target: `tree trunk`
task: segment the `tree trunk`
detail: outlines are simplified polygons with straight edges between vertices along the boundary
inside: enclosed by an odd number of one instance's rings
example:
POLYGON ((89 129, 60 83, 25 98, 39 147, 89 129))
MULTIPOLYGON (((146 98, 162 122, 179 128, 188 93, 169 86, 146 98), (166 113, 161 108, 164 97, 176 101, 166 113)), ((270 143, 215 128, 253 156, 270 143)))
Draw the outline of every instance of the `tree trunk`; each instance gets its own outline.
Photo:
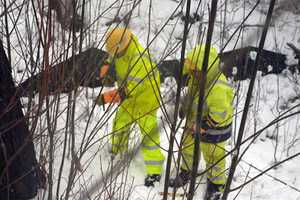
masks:
POLYGON ((11 73, 11 68, 3 47, 2 41, 0 39, 0 162, 0 199, 4 200, 8 199, 12 200, 17 199, 27 199, 32 198, 37 194, 37 190, 41 185, 41 175, 35 155, 35 152, 31 134, 28 129, 24 115, 21 108, 22 108, 20 100, 16 96, 16 90, 11 73))

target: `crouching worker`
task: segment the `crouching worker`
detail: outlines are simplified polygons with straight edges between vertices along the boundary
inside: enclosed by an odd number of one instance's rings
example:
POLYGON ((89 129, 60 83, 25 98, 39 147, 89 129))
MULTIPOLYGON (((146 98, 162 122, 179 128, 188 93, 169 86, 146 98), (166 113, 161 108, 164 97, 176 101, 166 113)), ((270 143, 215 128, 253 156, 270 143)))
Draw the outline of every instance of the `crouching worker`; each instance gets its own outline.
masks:
MULTIPOLYGON (((205 198, 205 200, 216 200, 220 199, 223 191, 226 180, 225 173, 225 159, 223 159, 225 154, 225 144, 227 139, 230 138, 232 129, 232 120, 233 110, 232 103, 234 94, 231 85, 227 82, 226 78, 219 70, 219 61, 217 51, 211 46, 209 57, 208 67, 205 87, 205 91, 202 122, 202 126, 200 131, 196 131, 201 134, 200 139, 200 149, 206 163, 207 173, 207 188, 205 198)), ((187 58, 185 60, 183 72, 189 76, 188 89, 187 95, 184 98, 185 105, 182 106, 180 111, 181 115, 186 117, 186 125, 183 137, 182 157, 181 170, 177 177, 170 180, 170 187, 179 187, 183 186, 189 182, 191 178, 192 165, 193 161, 194 138, 196 123, 196 119, 199 94, 199 83, 201 80, 201 70, 204 57, 205 45, 198 45, 187 54, 187 58)))
POLYGON ((135 122, 139 126, 142 137, 141 151, 143 156, 146 170, 145 186, 154 186, 154 183, 160 181, 164 158, 160 148, 160 136, 158 128, 157 111, 159 107, 160 77, 158 71, 153 69, 156 66, 151 61, 149 53, 142 47, 137 38, 129 29, 120 28, 116 28, 107 33, 106 38, 106 49, 110 56, 109 61, 110 64, 103 68, 104 72, 107 67, 114 67, 118 89, 106 93, 100 94, 97 100, 98 105, 114 102, 120 103, 113 122, 113 130, 111 138, 112 148, 112 153, 115 155, 119 153, 124 153, 128 152, 128 141, 131 127, 135 122))

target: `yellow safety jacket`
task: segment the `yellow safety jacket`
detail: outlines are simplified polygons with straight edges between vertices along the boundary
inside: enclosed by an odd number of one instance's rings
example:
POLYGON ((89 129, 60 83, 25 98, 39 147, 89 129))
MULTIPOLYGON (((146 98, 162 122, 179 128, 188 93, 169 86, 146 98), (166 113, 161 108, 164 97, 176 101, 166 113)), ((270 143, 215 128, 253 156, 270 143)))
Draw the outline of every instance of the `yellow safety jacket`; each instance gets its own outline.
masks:
POLYGON ((151 62, 151 60, 148 51, 145 51, 139 42, 135 35, 132 39, 124 55, 119 58, 115 58, 114 62, 118 85, 119 88, 124 88, 126 97, 122 104, 123 107, 132 108, 132 111, 137 111, 141 112, 156 108, 157 110, 159 107, 159 98, 160 78, 158 70, 155 64, 151 62))
MULTIPOLYGON (((205 142, 214 143, 225 141, 227 139, 231 136, 233 111, 232 103, 234 95, 232 86, 228 82, 226 78, 219 69, 219 61, 216 49, 212 48, 211 47, 209 57, 208 68, 206 77, 205 92, 205 100, 202 113, 203 113, 202 120, 203 118, 202 125, 203 130, 200 139, 205 142)), ((192 68, 200 72, 202 67, 204 55, 205 45, 199 45, 193 49, 188 53, 184 67, 184 74, 188 73, 190 78, 188 85, 188 91, 185 102, 187 102, 185 108, 184 108, 187 113, 187 126, 193 126, 196 122, 197 109, 199 98, 199 78, 195 77, 190 70, 192 68)))

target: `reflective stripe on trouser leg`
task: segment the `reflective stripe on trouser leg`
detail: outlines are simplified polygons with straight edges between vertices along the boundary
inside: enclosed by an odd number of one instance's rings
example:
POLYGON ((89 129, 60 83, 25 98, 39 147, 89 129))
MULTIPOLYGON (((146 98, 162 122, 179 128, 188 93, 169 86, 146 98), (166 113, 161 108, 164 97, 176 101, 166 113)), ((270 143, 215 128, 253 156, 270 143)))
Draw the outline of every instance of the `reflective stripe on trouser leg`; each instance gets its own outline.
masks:
POLYGON ((159 131, 157 125, 157 123, 156 112, 152 112, 154 113, 148 114, 138 120, 138 122, 142 135, 143 133, 142 148, 142 154, 144 158, 145 164, 145 166, 147 174, 161 174, 163 166, 164 161, 164 157, 162 153, 161 154, 160 143, 160 138, 159 131))
POLYGON ((122 152, 124 152, 128 150, 128 146, 129 130, 132 123, 132 119, 129 113, 121 107, 119 107, 119 108, 114 119, 113 126, 113 132, 111 136, 112 149, 112 153, 116 154, 122 152))
MULTIPOLYGON (((206 162, 206 167, 208 168, 225 156, 225 142, 215 143, 217 144, 210 143, 206 143, 202 142, 201 145, 201 150, 203 154, 203 156, 206 162)), ((226 163, 225 158, 219 162, 213 167, 211 169, 207 171, 207 178, 211 181, 216 184, 225 184, 226 180, 225 171, 225 167, 226 163)))

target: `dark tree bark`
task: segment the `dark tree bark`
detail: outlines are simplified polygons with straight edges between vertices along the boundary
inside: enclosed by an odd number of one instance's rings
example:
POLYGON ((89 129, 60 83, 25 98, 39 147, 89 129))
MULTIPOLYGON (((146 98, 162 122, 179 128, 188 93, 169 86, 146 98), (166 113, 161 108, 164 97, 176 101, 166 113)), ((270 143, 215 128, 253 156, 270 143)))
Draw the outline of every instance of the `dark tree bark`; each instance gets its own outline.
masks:
POLYGON ((40 169, 38 164, 36 158, 32 137, 30 133, 22 110, 22 106, 20 100, 16 96, 16 89, 12 78, 10 65, 4 50, 2 41, 0 39, 0 199, 4 200, 8 199, 12 200, 33 198, 37 193, 37 189, 42 185, 40 169))

